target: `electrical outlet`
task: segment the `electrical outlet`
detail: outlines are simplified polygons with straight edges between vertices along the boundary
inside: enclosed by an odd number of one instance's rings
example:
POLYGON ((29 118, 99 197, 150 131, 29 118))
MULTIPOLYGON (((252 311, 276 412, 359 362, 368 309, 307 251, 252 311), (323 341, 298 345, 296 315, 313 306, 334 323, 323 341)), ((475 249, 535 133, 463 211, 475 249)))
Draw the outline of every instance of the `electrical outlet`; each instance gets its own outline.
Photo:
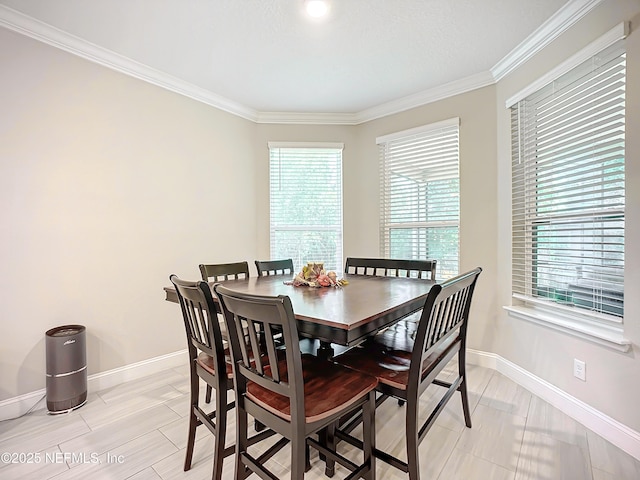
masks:
POLYGON ((574 366, 573 373, 575 377, 583 381, 586 381, 586 363, 583 361, 576 359, 574 359, 574 366))

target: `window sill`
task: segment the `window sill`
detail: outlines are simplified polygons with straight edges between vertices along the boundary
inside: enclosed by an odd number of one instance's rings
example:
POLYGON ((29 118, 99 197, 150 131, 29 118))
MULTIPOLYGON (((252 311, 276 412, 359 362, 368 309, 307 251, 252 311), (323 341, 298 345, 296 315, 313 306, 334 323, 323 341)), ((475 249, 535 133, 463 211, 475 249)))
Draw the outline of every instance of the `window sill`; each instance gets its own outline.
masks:
POLYGON ((553 312, 545 311, 529 306, 504 306, 503 308, 508 312, 509 316, 528 321, 541 325, 608 347, 621 352, 628 352, 631 346, 631 342, 623 336, 622 329, 616 326, 597 324, 594 322, 587 322, 553 312))

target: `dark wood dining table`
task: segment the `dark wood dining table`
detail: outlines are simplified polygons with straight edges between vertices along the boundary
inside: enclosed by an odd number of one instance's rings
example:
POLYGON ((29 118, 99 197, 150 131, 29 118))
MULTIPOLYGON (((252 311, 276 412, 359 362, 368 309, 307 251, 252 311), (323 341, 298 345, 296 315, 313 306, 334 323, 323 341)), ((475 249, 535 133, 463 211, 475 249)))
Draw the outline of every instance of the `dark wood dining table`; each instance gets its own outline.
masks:
MULTIPOLYGON (((293 278, 283 275, 267 276, 236 280, 229 280, 222 282, 226 287, 241 293, 272 296, 285 295, 290 297, 300 333, 305 336, 319 340, 325 346, 332 343, 347 346, 354 345, 380 330, 421 309, 432 286, 436 282, 430 280, 398 277, 371 276, 346 274, 343 278, 349 283, 339 288, 331 287, 316 288, 305 286, 294 286, 286 283, 293 278)), ((178 299, 174 287, 165 287, 166 300, 177 303, 178 299)))

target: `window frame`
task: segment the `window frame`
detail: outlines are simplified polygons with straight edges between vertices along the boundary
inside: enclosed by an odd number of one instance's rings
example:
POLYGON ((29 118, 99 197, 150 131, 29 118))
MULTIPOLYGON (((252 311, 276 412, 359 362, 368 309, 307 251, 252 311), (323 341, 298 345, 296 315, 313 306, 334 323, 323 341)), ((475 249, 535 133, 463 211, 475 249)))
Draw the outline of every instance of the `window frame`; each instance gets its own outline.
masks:
MULTIPOLYGON (((299 271, 305 262, 301 257, 294 255, 290 252, 278 254, 277 246, 274 242, 276 237, 276 232, 299 232, 314 233, 331 232, 336 235, 336 246, 335 251, 336 265, 327 264, 326 269, 341 271, 343 259, 343 240, 344 236, 343 211, 344 196, 343 191, 343 154, 344 144, 336 142, 268 142, 269 156, 269 247, 271 259, 292 258, 294 265, 294 270, 299 271), (338 176, 339 186, 337 190, 338 198, 337 205, 339 212, 336 224, 329 225, 321 223, 313 224, 274 224, 274 199, 272 174, 273 176, 272 163, 275 150, 285 152, 290 155, 300 155, 304 157, 303 151, 316 151, 319 155, 323 149, 327 155, 337 155, 338 176)), ((309 258, 305 261, 326 262, 327 258, 309 258)), ((308 197, 309 202, 315 201, 312 195, 308 197)), ((313 160, 312 154, 304 160, 313 160)), ((302 185, 305 179, 300 178, 302 185)))
POLYGON ((444 279, 457 275, 460 267, 460 119, 457 117, 378 137, 376 141, 379 149, 380 165, 380 253, 382 257, 399 256, 393 254, 393 231, 406 231, 412 239, 411 254, 401 256, 409 259, 438 261, 437 277, 444 279), (436 258, 430 254, 427 240, 430 236, 438 233, 450 236, 453 231, 454 241, 456 253, 446 258, 436 258), (394 169, 396 178, 403 176, 397 171, 418 170, 422 176, 430 174, 436 177, 433 181, 417 180, 407 175, 405 187, 392 184, 394 169), (398 199, 413 204, 415 208, 397 207, 398 199), (415 192, 413 196, 409 193, 397 195, 403 188, 407 190, 413 188, 415 192), (430 215, 430 198, 434 201, 435 208, 430 215), (403 153, 404 149, 411 150, 411 153, 403 153), (443 152, 433 153, 441 148, 443 152), (410 182, 415 183, 415 187, 411 187, 410 182), (428 195, 431 188, 433 195, 428 195))
MULTIPOLYGON (((600 312, 593 312, 582 307, 568 306, 535 296, 515 291, 515 281, 512 270, 512 305, 504 307, 511 316, 536 323, 624 352, 629 350, 631 342, 623 336, 623 318, 600 312)), ((617 26, 602 37, 593 42, 568 60, 534 82, 519 93, 507 100, 506 108, 510 109, 515 105, 540 91, 549 84, 624 38, 629 31, 626 23, 617 26)), ((531 215, 530 226, 537 222, 554 222, 554 215, 531 215)), ((624 216, 624 212, 608 210, 603 206, 599 209, 604 213, 624 216)), ((512 145, 512 161, 520 154, 512 145)), ((527 258, 525 253, 524 262, 535 262, 532 257, 527 258)), ((519 255, 513 250, 512 261, 519 255)), ((529 248, 533 256, 534 248, 529 245, 525 249, 529 248)), ((516 222, 514 209, 511 221, 516 222)), ((597 218, 595 214, 588 218, 597 218)))

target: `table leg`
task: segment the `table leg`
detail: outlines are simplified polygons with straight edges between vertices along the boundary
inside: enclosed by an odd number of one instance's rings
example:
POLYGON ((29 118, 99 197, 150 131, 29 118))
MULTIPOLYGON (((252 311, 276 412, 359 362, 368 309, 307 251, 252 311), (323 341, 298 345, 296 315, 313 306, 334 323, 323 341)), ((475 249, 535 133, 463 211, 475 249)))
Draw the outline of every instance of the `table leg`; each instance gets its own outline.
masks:
POLYGON ((334 355, 334 350, 330 342, 320 341, 320 344, 318 348, 316 353, 317 357, 323 359, 328 360, 332 360, 334 355))
MULTIPOLYGON (((334 350, 330 342, 320 341, 319 347, 316 352, 316 357, 327 360, 332 360, 334 355, 334 350)), ((322 445, 327 446, 327 433, 326 428, 320 432, 319 436, 319 440, 322 445)), ((327 466, 325 471, 326 475, 330 477, 333 476, 333 468, 327 466)), ((320 454, 319 457, 321 461, 327 461, 326 457, 322 454, 320 454)), ((331 440, 335 441, 332 436, 331 440)))

